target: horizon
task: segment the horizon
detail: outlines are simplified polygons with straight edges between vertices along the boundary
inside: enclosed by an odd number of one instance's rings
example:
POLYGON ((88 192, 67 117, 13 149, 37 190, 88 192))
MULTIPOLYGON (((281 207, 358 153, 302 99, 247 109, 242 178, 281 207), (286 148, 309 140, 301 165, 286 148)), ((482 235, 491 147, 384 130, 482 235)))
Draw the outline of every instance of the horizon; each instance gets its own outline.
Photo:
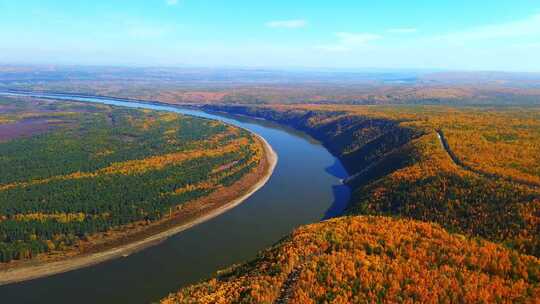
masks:
POLYGON ((495 69, 491 70, 475 69, 455 69, 433 68, 393 68, 371 67, 352 67, 314 66, 269 66, 215 65, 189 65, 191 64, 175 65, 115 64, 79 64, 49 63, 9 63, 0 61, 0 67, 6 67, 53 68, 57 69, 74 68, 79 68, 83 69, 92 68, 143 69, 190 69, 213 70, 263 71, 286 72, 309 72, 330 73, 334 72, 349 73, 370 73, 374 74, 385 73, 412 73, 427 74, 450 73, 479 74, 483 73, 506 74, 516 75, 517 74, 540 75, 540 71, 508 70, 495 69))
POLYGON ((352 1, 313 4, 307 1, 291 3, 280 0, 271 4, 243 1, 175 0, 137 1, 95 1, 89 4, 61 0, 44 3, 34 0, 21 2, 0 1, 0 24, 4 30, 2 34, 3 48, 0 61, 3 65, 106 66, 112 67, 231 68, 293 70, 303 69, 368 70, 440 70, 444 72, 513 72, 540 73, 540 5, 537 1, 525 0, 514 3, 494 3, 484 0, 469 3, 465 1, 448 1, 419 5, 392 1, 381 4, 352 1))
POLYGON ((169 0, 109 0, 81 1, 57 0, 0 0, 0 243, 0 293, 5 303, 163 303, 348 303, 371 302, 526 303, 540 300, 540 177, 540 0, 493 1, 489 0, 397 1, 339 0, 335 1, 169 0))

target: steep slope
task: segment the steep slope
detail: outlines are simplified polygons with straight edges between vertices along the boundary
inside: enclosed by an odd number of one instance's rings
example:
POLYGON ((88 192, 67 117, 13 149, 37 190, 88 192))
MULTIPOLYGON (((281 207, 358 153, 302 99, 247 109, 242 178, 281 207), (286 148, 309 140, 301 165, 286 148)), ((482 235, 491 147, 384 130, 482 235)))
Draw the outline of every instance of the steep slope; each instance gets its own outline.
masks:
POLYGON ((447 303, 452 302, 475 303, 537 303, 540 298, 540 259, 524 255, 493 243, 449 233, 437 225, 402 219, 394 219, 382 217, 345 217, 302 227, 274 247, 262 252, 256 260, 241 266, 235 266, 218 274, 217 278, 187 288, 164 299, 162 303, 335 303, 398 302, 447 303))
POLYGON ((540 110, 536 108, 466 108, 414 106, 408 107, 382 107, 305 105, 301 106, 251 106, 209 105, 206 109, 263 118, 302 130, 320 140, 337 156, 341 159, 351 175, 346 181, 352 187, 353 195, 348 213, 353 214, 399 216, 437 223, 450 230, 499 242, 528 254, 540 256, 540 192, 537 187, 527 186, 537 184, 540 178, 540 110), (437 135, 442 129, 449 145, 465 166, 458 166, 443 147, 437 135))

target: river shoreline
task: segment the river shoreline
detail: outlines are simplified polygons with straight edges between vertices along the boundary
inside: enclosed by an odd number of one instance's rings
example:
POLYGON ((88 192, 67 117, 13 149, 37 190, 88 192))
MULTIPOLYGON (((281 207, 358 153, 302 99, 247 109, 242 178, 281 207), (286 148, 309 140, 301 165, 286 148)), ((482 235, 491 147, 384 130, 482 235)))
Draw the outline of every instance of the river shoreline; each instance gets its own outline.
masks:
POLYGON ((243 179, 222 191, 218 191, 212 194, 207 198, 202 198, 208 203, 197 202, 200 206, 195 210, 189 210, 190 214, 178 214, 158 222, 143 230, 136 232, 128 237, 101 246, 100 250, 92 253, 84 253, 50 262, 32 262, 11 268, 0 270, 0 286, 54 275, 98 264, 109 260, 126 256, 159 243, 172 236, 216 217, 239 205, 266 184, 272 175, 277 164, 278 157, 268 142, 261 136, 250 131, 259 141, 263 147, 265 157, 256 171, 257 182, 244 189, 236 189, 227 193, 227 189, 234 188, 242 183, 243 179), (220 199, 221 193, 225 191, 225 197, 230 196, 226 200, 220 199))

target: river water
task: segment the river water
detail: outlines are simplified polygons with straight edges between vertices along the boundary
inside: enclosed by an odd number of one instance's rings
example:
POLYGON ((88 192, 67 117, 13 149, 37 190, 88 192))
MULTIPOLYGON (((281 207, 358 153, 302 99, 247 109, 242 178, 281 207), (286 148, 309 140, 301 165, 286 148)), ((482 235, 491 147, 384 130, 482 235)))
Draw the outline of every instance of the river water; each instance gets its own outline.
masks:
POLYGON ((108 104, 118 106, 168 111, 223 121, 247 129, 264 137, 274 149, 279 158, 274 174, 265 186, 239 206, 209 221, 174 236, 159 244, 126 257, 113 260, 94 266, 35 280, 0 287, 0 303, 147 303, 156 301, 179 288, 199 281, 209 277, 218 270, 254 258, 259 251, 277 242, 296 227, 341 214, 349 199, 349 189, 339 181, 348 175, 339 160, 333 156, 318 142, 298 131, 265 121, 174 107, 111 98, 58 94, 40 94, 0 92, 0 96, 14 95, 108 104))

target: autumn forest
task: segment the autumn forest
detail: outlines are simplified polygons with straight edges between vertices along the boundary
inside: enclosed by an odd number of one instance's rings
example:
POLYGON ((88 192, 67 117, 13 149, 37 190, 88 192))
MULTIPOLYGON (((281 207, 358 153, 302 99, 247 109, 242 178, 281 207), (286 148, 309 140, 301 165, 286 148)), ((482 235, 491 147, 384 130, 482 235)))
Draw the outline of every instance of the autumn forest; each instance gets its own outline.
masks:
POLYGON ((0 169, 0 257, 1 267, 10 267, 13 262, 31 259, 49 259, 70 252, 84 253, 94 245, 113 240, 115 235, 139 229, 181 212, 188 204, 235 183, 257 167, 262 157, 262 149, 258 141, 246 131, 213 121, 169 113, 76 103, 28 100, 4 100, 0 101, 0 169))
POLYGON ((414 304, 540 304, 540 0, 353 1, 139 0, 126 1, 0 0, 0 304, 414 304))
MULTIPOLYGON (((265 97, 254 103, 217 100, 199 101, 206 93, 189 100, 189 110, 254 120, 248 123, 284 127, 309 135, 340 161, 348 175, 339 180, 351 193, 344 210, 337 217, 298 227, 281 239, 268 240, 269 247, 233 264, 219 265, 217 272, 199 277, 199 281, 182 282, 159 296, 164 303, 537 303, 540 296, 540 109, 535 105, 494 104, 412 103, 359 105, 355 102, 324 103, 270 101, 265 97)), ((195 217, 246 190, 245 186, 259 180, 267 159, 260 138, 246 130, 213 120, 166 112, 20 96, 1 99, 0 105, 0 269, 9 269, 37 261, 44 263, 96 252, 104 246, 119 244, 133 233, 149 232, 170 220, 187 215, 195 217)), ((106 85, 99 87, 86 83, 94 93, 128 96, 134 100, 153 99, 152 105, 177 105, 185 102, 159 87, 142 93, 128 87, 121 95, 106 85)), ((260 228, 252 210, 245 213, 256 232, 260 228)), ((241 240, 229 240, 232 251, 241 251, 241 240)), ((278 170, 276 188, 288 177, 278 170)), ((408 94, 404 88, 393 88, 391 94, 408 94)), ((57 82, 56 89, 79 84, 57 82)), ((23 88, 44 88, 27 83, 23 88)), ((287 173, 302 178, 302 171, 287 173)), ((265 200, 274 199, 270 191, 265 200)))
POLYGON ((229 295, 234 303, 383 303, 406 302, 453 303, 458 302, 475 303, 510 302, 535 303, 540 297, 540 182, 540 110, 536 108, 502 107, 395 106, 274 105, 270 106, 236 106, 208 105, 207 109, 258 117, 288 125, 306 132, 319 139, 344 162, 351 176, 344 181, 353 189, 353 197, 344 217, 299 229, 249 263, 236 266, 218 273, 214 279, 182 290, 164 299, 163 303, 192 303, 196 298, 198 303, 230 303, 229 295))

